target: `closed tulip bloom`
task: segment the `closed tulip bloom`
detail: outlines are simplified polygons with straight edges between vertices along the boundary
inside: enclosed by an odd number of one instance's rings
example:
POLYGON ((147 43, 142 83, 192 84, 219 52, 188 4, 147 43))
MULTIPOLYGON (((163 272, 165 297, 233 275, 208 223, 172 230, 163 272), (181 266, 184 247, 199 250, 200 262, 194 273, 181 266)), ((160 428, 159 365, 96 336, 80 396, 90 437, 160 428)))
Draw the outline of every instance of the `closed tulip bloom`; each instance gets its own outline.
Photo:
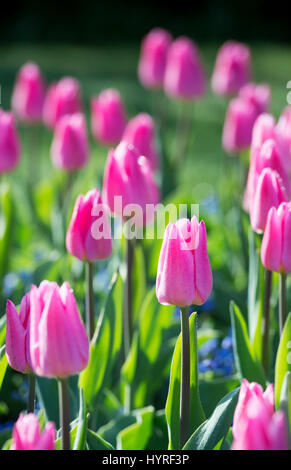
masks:
POLYGON ((30 353, 33 370, 38 376, 63 378, 68 376, 77 374, 87 366, 89 354, 89 344, 85 329, 79 314, 74 295, 68 283, 65 282, 60 288, 55 282, 43 281, 38 288, 32 285, 30 296, 31 309, 30 314, 30 353))
POLYGON ((252 229, 259 233, 264 232, 269 210, 273 207, 277 208, 283 202, 287 202, 288 198, 280 176, 277 172, 269 168, 265 168, 260 175, 258 181, 254 194, 253 202, 250 208, 250 218, 252 229))
POLYGON ((39 68, 36 63, 30 62, 22 66, 17 76, 12 96, 12 109, 17 118, 21 121, 30 123, 35 122, 40 122, 42 119, 43 108, 45 96, 45 86, 43 77, 39 68))
POLYGON ((255 106, 248 101, 241 98, 236 98, 230 101, 227 111, 223 130, 222 143, 225 150, 230 153, 234 154, 249 148, 251 143, 253 126, 257 117, 257 112, 255 106))
POLYGON ((205 225, 202 220, 199 224, 195 215, 191 221, 187 219, 180 219, 174 224, 170 222, 166 229, 159 259, 158 266, 156 284, 156 293, 158 300, 161 304, 174 305, 181 307, 188 306, 193 304, 200 305, 206 301, 212 290, 212 273, 209 261, 207 247, 207 238, 205 225))
POLYGON ((172 97, 187 100, 198 98, 205 94, 206 88, 206 78, 203 66, 200 57, 198 49, 194 42, 185 37, 180 37, 172 43, 169 49, 164 82, 164 87, 167 94, 172 97))
POLYGON ((160 199, 159 189, 154 180, 153 173, 146 158, 141 156, 136 148, 124 141, 122 141, 114 151, 110 150, 108 156, 105 169, 103 188, 103 200, 110 208, 111 212, 125 219, 131 214, 125 214, 124 210, 126 206, 131 204, 138 205, 142 213, 142 219, 137 221, 138 225, 152 220, 152 212, 146 212, 146 205, 156 205, 160 199), (118 196, 122 198, 121 204, 115 204, 115 198, 118 196))
POLYGON ((265 84, 260 84, 248 83, 241 88, 239 92, 239 97, 252 104, 253 104, 257 112, 257 116, 268 111, 270 105, 271 91, 269 86, 265 84))
POLYGON ((17 166, 19 162, 21 149, 20 146, 20 141, 17 129, 15 125, 14 117, 11 112, 6 112, 0 109, 0 174, 8 172, 14 170, 17 166))
POLYGON ((282 273, 289 273, 291 270, 291 248, 290 244, 291 230, 291 203, 283 202, 277 210, 274 206, 271 208, 268 215, 266 226, 262 242, 261 253, 261 257, 262 263, 267 270, 282 273))
POLYGON ((155 125, 153 118, 149 115, 145 113, 139 114, 129 121, 124 132, 122 139, 135 147, 143 157, 144 156, 147 158, 152 169, 155 170, 159 167, 159 159, 160 159, 156 144, 155 125))
POLYGON ((251 57, 249 48, 244 44, 234 41, 228 41, 219 49, 217 56, 214 70, 212 78, 212 88, 215 93, 222 96, 229 96, 237 94, 243 85, 250 81, 251 75, 251 57))
POLYGON ((49 128, 53 129, 61 117, 68 114, 72 114, 82 112, 82 108, 80 88, 79 82, 75 79, 71 77, 64 77, 58 82, 51 85, 48 90, 46 95, 43 112, 43 118, 44 122, 49 128))
POLYGON ((158 88, 162 87, 163 83, 166 66, 168 50, 172 40, 170 33, 163 29, 159 28, 155 28, 143 39, 141 47, 141 53, 138 66, 138 75, 141 82, 146 88, 158 88))
POLYGON ((276 138, 276 123, 274 118, 271 114, 263 113, 257 118, 253 128, 251 147, 251 153, 255 149, 260 148, 266 140, 270 139, 275 140, 276 138))
POLYGON ((26 415, 20 414, 18 419, 13 428, 12 437, 12 442, 10 450, 55 450, 56 429, 53 422, 48 422, 42 431, 41 430, 37 417, 32 412, 26 415))
POLYGON ((113 89, 108 89, 103 91, 97 96, 93 97, 91 101, 91 122, 92 132, 95 139, 106 145, 114 145, 120 142, 126 125, 126 115, 125 108, 120 95, 118 91, 113 89))
POLYGON ((87 131, 86 127, 85 116, 79 112, 75 114, 63 116, 58 122, 55 127, 53 140, 51 148, 51 156, 54 167, 70 171, 77 170, 88 163, 89 149, 87 131))
POLYGON ((9 300, 7 301, 6 312, 6 353, 9 365, 14 369, 20 372, 25 373, 31 372, 32 367, 31 367, 29 339, 29 330, 30 326, 29 322, 30 316, 30 294, 28 293, 23 298, 20 305, 20 310, 19 315, 14 304, 9 300))
POLYGON ((106 213, 106 209, 102 202, 99 190, 95 189, 88 192, 85 196, 81 195, 77 198, 66 237, 66 246, 69 253, 83 261, 93 262, 99 259, 104 259, 110 257, 112 253, 112 241, 110 224, 106 213))

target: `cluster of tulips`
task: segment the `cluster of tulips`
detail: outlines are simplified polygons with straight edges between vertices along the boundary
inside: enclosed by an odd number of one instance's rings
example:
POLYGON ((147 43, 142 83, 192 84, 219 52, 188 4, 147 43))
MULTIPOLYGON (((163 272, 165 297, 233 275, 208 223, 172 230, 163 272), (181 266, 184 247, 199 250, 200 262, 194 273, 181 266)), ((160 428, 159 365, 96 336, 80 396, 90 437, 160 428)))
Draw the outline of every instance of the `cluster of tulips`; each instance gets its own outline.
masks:
MULTIPOLYGON (((153 217, 145 217, 147 205, 157 205, 161 198, 158 177, 162 165, 155 139, 155 123, 150 115, 143 113, 128 121, 122 98, 117 90, 107 89, 91 99, 91 128, 94 139, 105 146, 117 146, 109 151, 104 171, 102 192, 95 188, 77 198, 66 235, 66 251, 86 264, 86 329, 81 319, 73 291, 66 281, 62 286, 45 280, 38 286, 32 286, 22 299, 19 309, 8 299, 6 311, 6 353, 9 365, 29 378, 28 415, 21 414, 13 430, 11 449, 55 449, 56 427, 50 421, 41 432, 34 410, 35 396, 35 376, 59 379, 60 417, 63 449, 70 449, 70 416, 67 379, 85 369, 89 360, 90 342, 94 336, 96 321, 93 282, 93 262, 111 257, 114 242, 111 231, 110 215, 117 216, 126 225, 132 214, 132 205, 138 205, 142 210, 134 222, 141 225, 152 223, 153 217)), ((252 229, 263 236, 261 243, 261 260, 266 270, 263 339, 263 365, 268 371, 269 318, 272 272, 280 273, 279 311, 280 331, 282 335, 286 318, 286 276, 291 270, 291 190, 290 181, 291 159, 291 107, 284 110, 277 124, 268 111, 271 93, 268 85, 251 83, 251 55, 247 46, 230 40, 219 50, 211 82, 214 93, 231 99, 228 105, 222 139, 223 146, 228 153, 237 154, 250 150, 250 164, 243 204, 245 211, 249 212, 252 229)), ((22 67, 16 80, 12 98, 12 112, 0 111, 0 173, 12 171, 19 163, 21 148, 15 119, 30 125, 42 122, 52 131, 51 158, 54 166, 67 172, 76 171, 88 163, 89 145, 79 83, 74 78, 66 77, 46 89, 39 67, 31 62, 22 67)), ((165 231, 157 268, 156 295, 160 304, 179 306, 181 322, 181 359, 179 448, 184 448, 193 432, 190 422, 191 382, 189 306, 203 304, 211 294, 213 281, 208 254, 205 222, 192 219, 181 219, 168 225, 165 231)), ((207 90, 206 76, 198 48, 192 40, 184 37, 173 40, 171 34, 161 29, 155 29, 143 39, 138 69, 139 79, 146 88, 163 89, 169 97, 187 102, 203 96, 207 90)), ((260 385, 243 379, 233 421, 233 449, 254 450, 289 449, 289 442, 286 416, 282 410, 275 411, 273 384, 269 384, 265 392, 260 385)), ((132 290, 132 272, 135 244, 126 231, 126 279, 123 324, 124 356, 128 356, 133 337, 132 290)))

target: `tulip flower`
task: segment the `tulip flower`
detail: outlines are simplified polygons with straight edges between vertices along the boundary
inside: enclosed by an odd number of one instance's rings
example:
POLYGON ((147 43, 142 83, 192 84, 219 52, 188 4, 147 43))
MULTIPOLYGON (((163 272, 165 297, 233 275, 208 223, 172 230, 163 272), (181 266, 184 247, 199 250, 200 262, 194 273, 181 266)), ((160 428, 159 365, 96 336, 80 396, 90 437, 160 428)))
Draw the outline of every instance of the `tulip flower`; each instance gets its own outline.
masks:
POLYGON ((233 423, 233 431, 234 441, 232 446, 232 450, 288 450, 288 433, 284 414, 282 411, 274 412, 274 395, 272 385, 269 385, 265 393, 256 382, 251 384, 244 380, 241 387, 237 407, 235 411, 233 423))
POLYGON ((138 151, 140 155, 145 156, 148 160, 152 170, 156 170, 159 166, 159 159, 160 159, 155 140, 155 125, 154 121, 151 116, 145 113, 139 114, 129 121, 125 129, 122 139, 128 143, 133 145, 138 151))
POLYGON ((69 253, 82 261, 86 261, 87 296, 86 297, 86 319, 88 334, 91 340, 94 333, 94 310, 93 287, 93 262, 97 260, 104 259, 110 257, 112 252, 112 245, 111 228, 107 218, 106 209, 102 202, 99 190, 95 189, 88 192, 85 196, 81 195, 77 198, 66 237, 66 246, 69 253))
POLYGON ((237 94, 243 85, 250 81, 251 75, 251 57, 249 48, 244 44, 234 41, 227 41, 219 50, 217 56, 214 70, 212 78, 212 88, 215 93, 222 96, 229 96, 237 94))
POLYGON ((78 169, 87 164, 88 160, 89 149, 87 133, 86 127, 85 116, 80 113, 63 116, 56 124, 51 149, 51 156, 53 164, 56 167, 64 170, 71 171, 78 169))
POLYGON ((271 207, 277 208, 283 202, 287 202, 288 198, 280 176, 277 172, 269 168, 265 168, 260 175, 258 179, 257 186, 254 193, 253 202, 250 208, 250 217, 252 229, 256 232, 260 233, 264 231, 267 219, 268 213, 271 207))
POLYGON ((189 437, 190 389, 190 360, 189 316, 188 311, 191 304, 199 305, 205 302, 212 290, 212 274, 208 256, 205 224, 202 220, 199 224, 195 215, 190 222, 188 219, 180 219, 175 224, 169 223, 166 229, 158 263, 156 286, 156 294, 159 302, 163 304, 178 305, 181 310, 181 334, 182 342, 181 375, 180 406, 181 413, 180 422, 180 447, 182 448, 189 437))
POLYGON ((141 53, 138 66, 138 75, 140 80, 144 87, 149 88, 158 88, 162 87, 163 83, 166 66, 168 50, 172 40, 170 33, 160 28, 155 28, 143 39, 141 47, 141 53))
POLYGON ((270 87, 265 84, 260 84, 248 83, 240 89, 239 93, 239 97, 246 101, 253 104, 257 112, 257 116, 268 111, 270 103, 271 93, 270 87))
POLYGON ((10 450, 55 450, 55 446, 56 432, 55 426, 53 422, 48 422, 45 426, 43 430, 41 431, 39 423, 37 417, 31 413, 26 415, 20 414, 18 419, 13 428, 12 438, 12 442, 10 450))
POLYGON ((291 270, 291 252, 290 247, 291 225, 291 203, 283 202, 278 209, 272 207, 269 212, 261 248, 261 260, 266 269, 280 273, 279 282, 279 320, 280 332, 282 333, 287 314, 286 295, 286 279, 287 275, 291 270))
POLYGON ((99 96, 93 97, 91 101, 91 120, 92 132, 95 139, 106 145, 115 145, 121 140, 126 124, 126 115, 125 108, 120 95, 118 91, 113 89, 102 90, 99 96))
POLYGON ((43 77, 39 68, 36 63, 30 62, 22 66, 17 76, 12 96, 12 109, 17 118, 21 121, 30 123, 39 122, 42 120, 43 107, 45 96, 45 86, 43 77))
POLYGON ((291 106, 287 106, 284 110, 279 119, 277 127, 278 132, 282 138, 286 146, 286 150, 288 154, 288 163, 289 163, 288 167, 290 170, 291 166, 291 106))
POLYGON ((200 57, 198 49, 194 42, 185 37, 180 37, 172 43, 169 49, 165 74, 164 83, 164 87, 167 94, 171 97, 186 100, 192 100, 200 97, 205 94, 206 88, 206 78, 203 66, 200 57))
POLYGON ((77 80, 71 77, 64 77, 58 82, 51 85, 47 92, 44 104, 43 113, 43 118, 44 122, 49 128, 53 129, 61 117, 67 114, 73 114, 82 112, 82 107, 80 90, 80 86, 77 80))
POLYGON ((14 118, 11 112, 5 112, 0 107, 0 174, 8 172, 14 170, 17 166, 19 162, 21 149, 20 146, 20 142, 18 132, 16 128, 14 118))

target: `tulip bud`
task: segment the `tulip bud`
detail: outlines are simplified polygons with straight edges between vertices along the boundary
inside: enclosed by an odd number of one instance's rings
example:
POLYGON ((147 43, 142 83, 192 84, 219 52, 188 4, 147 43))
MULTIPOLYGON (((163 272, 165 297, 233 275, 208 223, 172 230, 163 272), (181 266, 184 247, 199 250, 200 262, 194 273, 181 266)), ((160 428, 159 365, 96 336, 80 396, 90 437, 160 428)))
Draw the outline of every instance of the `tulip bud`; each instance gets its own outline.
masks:
POLYGON ((55 450, 55 445, 56 433, 55 426, 53 422, 48 422, 41 432, 40 427, 37 417, 32 413, 30 413, 26 415, 20 414, 18 419, 13 428, 11 450, 55 450))
POLYGON ((11 112, 6 112, 0 109, 0 174, 5 173, 11 171, 17 167, 20 157, 20 142, 18 132, 15 123, 14 118, 11 112))
POLYGON ((155 138, 155 125, 154 121, 151 116, 145 113, 141 113, 129 121, 124 132, 122 139, 123 140, 132 145, 139 151, 140 155, 144 156, 147 158, 152 169, 155 170, 159 167, 159 159, 160 159, 156 145, 155 138))
POLYGON ((164 83, 165 90, 168 95, 174 98, 189 100, 200 97, 205 94, 206 88, 206 78, 203 66, 200 57, 198 49, 194 42, 185 37, 180 37, 172 43, 169 49, 165 74, 164 83))
POLYGON ((180 219, 175 224, 169 223, 166 229, 159 259, 158 266, 156 284, 156 294, 159 302, 163 304, 176 305, 180 307, 192 305, 202 305, 210 295, 212 288, 212 273, 208 257, 206 228, 202 220, 199 225, 195 215, 190 222, 188 219, 180 219))
POLYGON ((61 117, 67 114, 72 114, 82 112, 82 107, 80 91, 80 86, 77 80, 71 77, 64 77, 58 82, 50 86, 47 92, 44 104, 43 117, 44 122, 49 128, 53 129, 61 117))
POLYGON ((257 113, 257 116, 268 111, 270 103, 271 91, 269 86, 264 84, 260 84, 248 83, 240 89, 239 93, 239 97, 248 102, 254 105, 257 113))
POLYGON ((115 145, 120 141, 126 125, 126 113, 122 99, 118 91, 113 89, 102 90, 99 96, 93 97, 91 101, 91 120, 92 132, 95 139, 106 145, 115 145))
POLYGON ((110 257, 112 252, 112 245, 111 230, 109 222, 107 218, 106 209, 102 202, 99 190, 95 189, 88 192, 86 196, 80 195, 77 199, 75 204, 71 221, 66 236, 66 246, 69 253, 83 261, 93 262, 99 259, 104 259, 110 257))
POLYGON ((89 344, 85 329, 79 314, 74 295, 68 283, 65 282, 60 288, 55 282, 43 281, 38 288, 36 286, 32 286, 30 297, 31 308, 30 313, 30 353, 33 370, 38 376, 63 378, 68 376, 77 374, 87 366, 89 354, 89 344))
POLYGON ((53 140, 51 148, 51 156, 54 167, 70 171, 76 170, 87 164, 89 151, 86 124, 84 115, 80 113, 63 116, 57 123, 55 127, 53 140))
POLYGON ((138 66, 138 75, 141 82, 146 88, 158 88, 162 87, 163 83, 166 65, 168 50, 172 40, 171 33, 159 28, 154 29, 142 40, 141 53, 138 66))
POLYGON ((277 210, 274 206, 271 208, 268 214, 267 221, 261 247, 261 257, 262 263, 267 270, 282 273, 289 273, 291 270, 291 251, 290 247, 291 227, 291 203, 283 202, 277 210))
POLYGON ((215 93, 222 96, 230 96, 238 93, 242 86, 249 82, 251 75, 251 57, 249 48, 244 44, 234 41, 227 41, 220 49, 218 52, 212 79, 212 88, 215 93))
POLYGON ((130 214, 125 213, 125 207, 132 204, 137 206, 136 220, 138 225, 151 221, 153 213, 146 212, 146 205, 155 205, 159 202, 160 198, 159 190, 154 180, 152 171, 145 157, 141 157, 138 151, 132 145, 122 141, 114 151, 110 150, 108 156, 104 174, 103 193, 103 202, 108 205, 112 213, 126 219, 130 214), (118 196, 122 198, 120 205, 115 203, 118 196))
POLYGON ((222 143, 225 150, 230 153, 237 153, 243 150, 248 149, 251 143, 253 125, 254 125, 257 115, 256 107, 251 103, 240 98, 236 98, 230 101, 227 111, 223 130, 222 143))
POLYGON ((40 122, 42 119, 43 108, 45 96, 45 84, 39 67, 34 62, 30 62, 22 66, 17 76, 12 96, 12 110, 20 121, 27 122, 40 122))
POLYGON ((31 365, 29 345, 29 330, 30 308, 30 294, 28 293, 23 298, 20 305, 20 313, 18 314, 16 307, 10 300, 7 301, 6 312, 6 353, 9 365, 16 370, 23 373, 27 373, 31 371, 31 365))
POLYGON ((259 233, 264 231, 267 219, 268 213, 271 207, 277 208, 283 202, 287 202, 288 199, 281 178, 277 172, 269 168, 265 168, 260 175, 258 181, 254 194, 253 202, 250 208, 250 217, 252 229, 259 233))

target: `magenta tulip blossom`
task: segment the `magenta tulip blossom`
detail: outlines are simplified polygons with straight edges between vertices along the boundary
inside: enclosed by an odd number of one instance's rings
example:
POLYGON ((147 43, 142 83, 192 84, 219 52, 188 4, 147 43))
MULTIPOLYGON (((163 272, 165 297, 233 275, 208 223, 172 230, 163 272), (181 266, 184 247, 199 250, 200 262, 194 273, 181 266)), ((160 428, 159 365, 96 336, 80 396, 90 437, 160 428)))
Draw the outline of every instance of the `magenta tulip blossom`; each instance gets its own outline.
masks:
POLYGON ((74 295, 68 283, 64 283, 60 288, 55 282, 43 281, 38 288, 32 285, 30 296, 30 353, 33 370, 37 375, 48 377, 53 377, 64 378, 68 376, 77 374, 87 366, 89 355, 89 343, 84 326, 80 317, 74 295))
POLYGON ((114 145, 118 144, 122 137, 126 124, 126 111, 120 93, 114 89, 105 89, 98 96, 94 96, 91 101, 91 124, 93 136, 98 141, 106 145, 114 145))
POLYGON ((14 170, 17 166, 19 162, 21 149, 20 145, 20 141, 14 118, 11 112, 5 112, 0 107, 0 174, 8 172, 14 170))
POLYGON ((177 305, 181 307, 188 306, 193 304, 198 305, 203 304, 209 296, 212 290, 212 273, 209 261, 207 247, 207 238, 205 225, 202 220, 199 224, 195 215, 190 222, 188 219, 180 219, 175 224, 169 223, 166 229, 159 259, 156 283, 156 293, 159 302, 163 304, 177 305))
POLYGON ((165 92, 171 97, 186 100, 191 100, 200 97, 205 94, 206 88, 206 78, 204 69, 197 46, 193 41, 185 37, 180 37, 172 43, 169 49, 165 74, 164 83, 165 92))
POLYGON ((46 95, 43 112, 43 118, 44 122, 49 128, 53 129, 60 118, 67 114, 73 114, 82 112, 82 106, 80 88, 79 82, 75 79, 71 77, 64 77, 58 82, 51 85, 48 90, 46 95))
POLYGON ((159 161, 160 159, 156 144, 155 125, 153 118, 149 115, 145 113, 140 113, 129 121, 123 134, 122 140, 126 141, 127 143, 131 144, 139 151, 140 155, 144 156, 147 158, 152 169, 155 170, 159 167, 159 161))
POLYGON ((53 140, 51 148, 51 157, 54 167, 69 171, 73 171, 82 167, 87 164, 89 155, 89 146, 86 125, 84 114, 79 113, 63 116, 57 123, 55 127, 53 140))
POLYGON ((21 300, 19 315, 14 304, 9 300, 7 301, 6 312, 6 353, 9 365, 14 369, 20 372, 25 373, 31 372, 32 367, 31 365, 29 340, 30 336, 29 331, 30 307, 30 295, 28 292, 21 300))
POLYGON ((34 414, 30 413, 26 415, 20 414, 18 419, 13 428, 11 450, 55 450, 55 446, 56 432, 55 426, 53 422, 48 422, 45 426, 42 432, 37 418, 34 414))
POLYGON ((250 81, 251 75, 251 56, 249 48, 244 44, 234 41, 227 41, 219 50, 217 56, 214 70, 212 78, 212 88, 215 93, 222 96, 229 96, 237 94, 241 88, 243 86, 250 81))
POLYGON ((241 88, 239 92, 239 97, 248 102, 254 105, 257 112, 257 116, 268 111, 270 105, 271 91, 269 85, 264 84, 260 84, 248 83, 241 88))
POLYGON ((22 66, 17 76, 12 97, 12 109, 18 119, 21 121, 30 123, 35 122, 40 122, 42 119, 43 108, 45 96, 45 87, 44 80, 38 65, 32 62, 29 62, 22 66))
POLYGON ((166 30, 159 28, 155 28, 145 36, 142 42, 141 49, 141 53, 138 66, 138 75, 141 82, 146 88, 162 88, 163 83, 169 47, 172 41, 172 37, 166 30))
POLYGON ((111 229, 106 210, 98 190, 95 189, 88 192, 85 196, 81 195, 77 198, 66 237, 66 246, 69 253, 83 261, 93 262, 99 259, 104 259, 110 257, 112 252, 112 244, 111 229))
POLYGON ((110 150, 108 156, 104 174, 103 193, 103 200, 110 208, 111 212, 125 219, 131 215, 130 205, 134 205, 136 209, 141 210, 136 215, 136 220, 138 224, 143 224, 152 220, 153 211, 146 212, 147 205, 155 206, 160 201, 160 195, 158 187, 155 182, 152 171, 146 158, 141 156, 136 148, 124 141, 122 141, 114 151, 110 150), (117 201, 116 197, 121 197, 120 205, 117 201), (129 209, 127 214, 126 207, 129 209))

